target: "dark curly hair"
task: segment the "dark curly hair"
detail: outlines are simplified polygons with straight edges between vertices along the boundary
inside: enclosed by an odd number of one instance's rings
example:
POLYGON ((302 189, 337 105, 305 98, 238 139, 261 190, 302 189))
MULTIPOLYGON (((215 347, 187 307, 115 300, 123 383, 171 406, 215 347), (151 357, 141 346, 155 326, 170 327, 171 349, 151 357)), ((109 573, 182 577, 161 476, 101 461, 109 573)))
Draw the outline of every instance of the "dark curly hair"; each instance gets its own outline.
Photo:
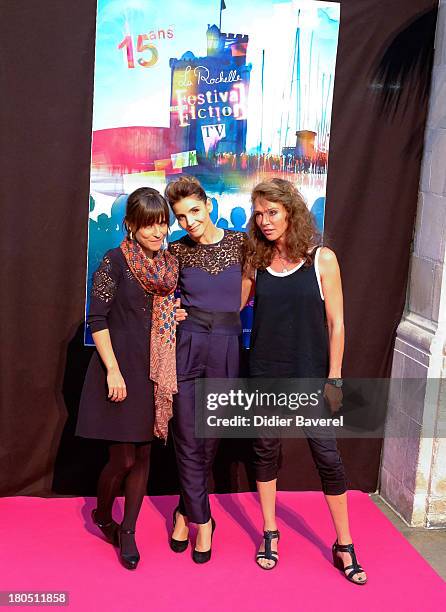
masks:
MULTIPOLYGON (((321 237, 316 228, 313 216, 309 210, 301 194, 291 182, 278 178, 274 178, 258 184, 252 191, 251 198, 253 206, 260 199, 282 204, 285 208, 288 225, 285 238, 285 242, 287 257, 293 261, 305 260, 305 265, 310 265, 313 260, 312 250, 321 243, 321 237)), ((274 242, 268 240, 263 234, 256 222, 254 213, 252 213, 248 226, 248 240, 246 248, 245 265, 245 270, 251 272, 255 269, 265 269, 271 264, 274 254, 275 246, 274 242)))

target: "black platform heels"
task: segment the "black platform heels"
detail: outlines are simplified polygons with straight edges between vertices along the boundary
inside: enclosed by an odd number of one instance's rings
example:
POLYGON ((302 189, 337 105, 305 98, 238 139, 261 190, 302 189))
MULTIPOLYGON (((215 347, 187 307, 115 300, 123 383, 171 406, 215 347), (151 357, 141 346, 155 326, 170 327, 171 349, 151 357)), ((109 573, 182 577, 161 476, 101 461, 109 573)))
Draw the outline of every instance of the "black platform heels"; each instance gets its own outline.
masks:
MULTIPOLYGON (((182 553, 187 549, 189 541, 189 537, 185 540, 179 540, 175 539, 171 536, 169 543, 171 550, 177 553, 182 553)), ((177 517, 177 512, 180 513, 178 505, 173 512, 173 528, 175 528, 177 517)))
POLYGON ((335 567, 341 571, 342 571, 346 579, 355 584, 362 585, 367 584, 367 578, 354 580, 354 576, 365 571, 360 565, 357 560, 353 544, 341 545, 336 540, 332 547, 333 561, 335 567), (342 552, 349 553, 351 557, 352 563, 349 565, 344 566, 342 558, 337 555, 337 552, 342 552), (349 570, 352 570, 347 573, 344 573, 349 570))
POLYGON ((124 553, 122 550, 122 535, 134 535, 136 531, 130 529, 124 530, 121 526, 118 530, 119 550, 119 554, 120 560, 123 566, 127 569, 132 570, 136 569, 140 560, 140 556, 138 552, 132 554, 124 553))
POLYGON ((97 509, 93 509, 91 513, 92 520, 95 525, 101 530, 105 537, 107 541, 115 546, 118 546, 118 535, 119 525, 113 519, 108 523, 102 523, 97 520, 97 509))
POLYGON ((201 564, 205 563, 209 561, 211 557, 212 545, 212 540, 213 536, 216 526, 215 520, 211 517, 212 530, 211 539, 211 548, 207 551, 202 552, 198 551, 194 548, 192 555, 193 561, 196 563, 201 564))

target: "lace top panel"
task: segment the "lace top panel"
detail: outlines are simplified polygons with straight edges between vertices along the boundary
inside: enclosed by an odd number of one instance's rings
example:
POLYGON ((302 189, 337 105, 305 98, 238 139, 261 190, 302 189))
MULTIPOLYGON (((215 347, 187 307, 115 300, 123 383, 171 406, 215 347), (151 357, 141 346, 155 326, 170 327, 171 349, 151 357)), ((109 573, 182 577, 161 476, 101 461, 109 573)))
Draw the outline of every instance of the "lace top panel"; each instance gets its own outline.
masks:
POLYGON ((93 283, 91 293, 92 297, 97 298, 106 303, 112 300, 115 296, 117 284, 115 279, 111 276, 112 270, 112 263, 109 257, 105 255, 99 267, 93 277, 93 283))
POLYGON ((237 264, 243 265, 246 237, 245 233, 238 231, 224 230, 224 235, 221 241, 215 244, 203 244, 197 243, 187 236, 169 245, 169 249, 173 255, 177 257, 181 268, 199 268, 213 275, 219 274, 228 267, 237 264))

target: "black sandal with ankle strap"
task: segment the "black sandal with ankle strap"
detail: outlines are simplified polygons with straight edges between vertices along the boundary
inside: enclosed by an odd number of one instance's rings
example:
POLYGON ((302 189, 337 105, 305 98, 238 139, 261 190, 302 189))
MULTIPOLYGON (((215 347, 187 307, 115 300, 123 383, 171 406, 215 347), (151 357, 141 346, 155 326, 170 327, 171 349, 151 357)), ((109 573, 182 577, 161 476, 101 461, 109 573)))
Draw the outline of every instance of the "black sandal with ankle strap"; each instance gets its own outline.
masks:
POLYGON ((333 561, 335 567, 341 571, 342 571, 346 579, 355 584, 362 585, 366 584, 367 579, 363 580, 362 579, 354 580, 354 576, 365 571, 358 562, 356 556, 353 544, 341 545, 336 540, 332 547, 333 561), (344 566, 342 558, 337 555, 337 552, 344 552, 350 554, 352 562, 350 565, 344 566), (346 574, 346 570, 352 570, 346 574))
POLYGON ((256 553, 256 561, 259 566, 263 569, 268 570, 274 569, 278 563, 279 559, 278 556, 278 552, 272 550, 271 545, 272 540, 275 539, 280 540, 280 532, 277 530, 273 531, 264 531, 263 536, 265 544, 265 551, 256 553), (270 567, 264 566, 258 562, 262 559, 265 559, 269 561, 273 561, 275 563, 270 567))
POLYGON ((119 545, 118 537, 118 533, 119 525, 113 519, 107 523, 102 523, 97 520, 97 509, 92 509, 91 515, 93 522, 102 532, 108 542, 115 546, 119 545))
POLYGON ((136 530, 127 529, 123 529, 121 525, 118 531, 119 539, 119 554, 120 560, 123 566, 127 569, 132 570, 136 569, 140 560, 140 556, 139 553, 133 554, 124 553, 122 550, 122 543, 121 539, 122 535, 134 535, 136 530))

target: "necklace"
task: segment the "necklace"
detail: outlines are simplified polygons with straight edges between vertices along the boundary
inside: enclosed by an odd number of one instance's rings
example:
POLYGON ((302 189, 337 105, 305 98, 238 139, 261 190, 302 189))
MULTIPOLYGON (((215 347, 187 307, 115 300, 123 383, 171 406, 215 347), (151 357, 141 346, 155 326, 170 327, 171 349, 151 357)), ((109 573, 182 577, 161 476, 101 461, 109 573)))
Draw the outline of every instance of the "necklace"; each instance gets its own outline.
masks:
POLYGON ((288 260, 287 259, 282 257, 278 251, 276 251, 277 256, 279 259, 281 263, 282 267, 282 272, 284 273, 288 272, 287 265, 288 260))

